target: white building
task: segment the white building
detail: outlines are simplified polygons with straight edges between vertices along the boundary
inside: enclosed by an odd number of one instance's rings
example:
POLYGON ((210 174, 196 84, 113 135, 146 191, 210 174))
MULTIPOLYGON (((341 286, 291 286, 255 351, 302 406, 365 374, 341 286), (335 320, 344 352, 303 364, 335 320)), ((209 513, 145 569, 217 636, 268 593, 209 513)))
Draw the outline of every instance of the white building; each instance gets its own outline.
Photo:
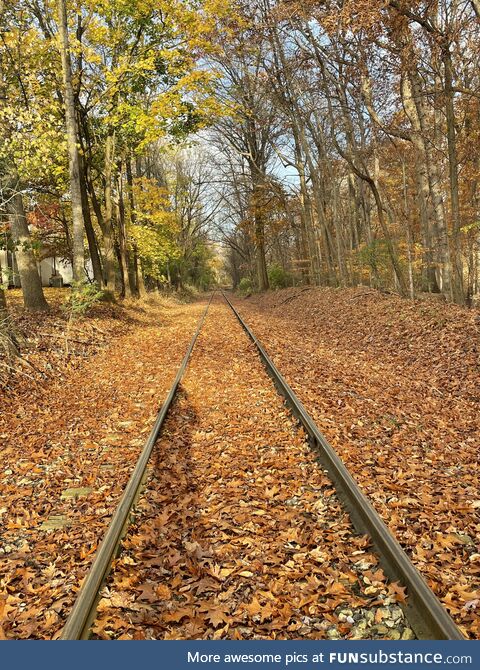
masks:
POLYGON ((1 282, 4 286, 13 287, 20 287, 20 282, 19 280, 17 266, 14 253, 12 252, 0 249, 0 276, 1 282))
MULTIPOLYGON (((73 270, 70 261, 56 257, 52 257, 41 260, 38 264, 38 269, 42 284, 45 287, 71 284, 73 277, 73 270), (61 277, 61 282, 58 278, 61 277)), ((0 273, 1 283, 10 287, 20 287, 20 280, 14 252, 2 250, 0 250, 0 273)), ((86 263, 86 274, 89 279, 93 279, 93 270, 89 258, 86 263)))
POLYGON ((61 276, 63 285, 72 283, 73 277, 73 270, 70 261, 53 257, 42 260, 38 266, 40 276, 43 286, 48 286, 55 285, 54 277, 61 276))

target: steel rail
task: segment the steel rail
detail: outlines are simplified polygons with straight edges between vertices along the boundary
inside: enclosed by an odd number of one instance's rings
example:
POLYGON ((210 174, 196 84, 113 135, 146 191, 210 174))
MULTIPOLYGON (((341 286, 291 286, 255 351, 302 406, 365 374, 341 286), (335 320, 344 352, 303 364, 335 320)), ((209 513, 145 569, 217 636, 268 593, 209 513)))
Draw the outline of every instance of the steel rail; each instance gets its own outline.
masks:
POLYGON ((318 454, 320 461, 327 471, 336 488, 338 496, 344 504, 357 531, 368 534, 379 555, 385 574, 392 580, 401 582, 407 589, 408 596, 404 607, 407 618, 418 639, 434 639, 457 640, 465 638, 450 616, 411 561, 367 498, 363 493, 336 452, 323 435, 295 393, 281 374, 261 344, 226 295, 222 292, 224 298, 248 336, 255 346, 264 365, 278 390, 295 416, 308 434, 311 445, 318 454))
POLYGON ((140 492, 145 479, 146 469, 154 447, 176 394, 215 293, 214 291, 200 318, 196 329, 168 395, 157 417, 153 427, 139 457, 119 503, 85 580, 80 588, 77 598, 64 626, 60 640, 74 640, 87 639, 96 614, 96 608, 99 598, 99 593, 109 573, 112 561, 128 526, 131 512, 140 492))

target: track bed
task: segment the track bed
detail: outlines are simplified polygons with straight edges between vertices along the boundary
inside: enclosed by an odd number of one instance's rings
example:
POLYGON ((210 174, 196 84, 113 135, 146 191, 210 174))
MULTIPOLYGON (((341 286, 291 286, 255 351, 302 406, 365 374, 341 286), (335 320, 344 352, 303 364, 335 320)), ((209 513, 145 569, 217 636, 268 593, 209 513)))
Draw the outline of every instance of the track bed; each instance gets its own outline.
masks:
POLYGON ((282 402, 248 338, 223 300, 218 296, 212 305, 194 351, 180 391, 153 455, 147 487, 140 499, 134 524, 130 529, 100 602, 93 633, 100 638, 176 638, 363 638, 408 639, 414 636, 398 603, 404 600, 404 588, 388 583, 366 536, 358 535, 340 505, 330 479, 316 463, 305 436, 282 402))

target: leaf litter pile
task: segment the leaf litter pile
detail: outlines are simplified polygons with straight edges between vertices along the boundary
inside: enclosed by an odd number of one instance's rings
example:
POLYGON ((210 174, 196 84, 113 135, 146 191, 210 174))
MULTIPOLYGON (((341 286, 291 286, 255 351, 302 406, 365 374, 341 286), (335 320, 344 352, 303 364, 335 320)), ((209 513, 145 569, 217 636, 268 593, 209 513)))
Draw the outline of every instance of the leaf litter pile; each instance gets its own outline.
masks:
POLYGON ((480 639, 480 475, 479 352, 480 318, 477 310, 468 310, 435 302, 411 302, 365 289, 324 289, 296 288, 236 301, 238 308, 349 469, 438 596, 468 637, 480 639))
POLYGON ((102 639, 203 639, 352 638, 411 639, 413 635, 398 604, 406 600, 403 587, 387 582, 367 539, 355 533, 336 496, 332 483, 315 461, 304 435, 283 405, 253 348, 226 304, 219 297, 213 303, 195 349, 180 391, 151 460, 148 483, 137 507, 136 518, 124 540, 122 550, 100 600, 93 635, 102 639))
POLYGON ((33 322, 32 316, 20 315, 19 324, 30 324, 30 349, 22 353, 35 366, 36 374, 33 384, 33 368, 28 364, 11 377, 0 392, 0 484, 2 491, 0 506, 0 638, 53 638, 62 627, 75 597, 73 589, 85 575, 160 407, 170 387, 204 305, 181 306, 168 301, 126 308, 115 306, 103 307, 97 315, 79 322, 73 338, 90 344, 70 348, 68 358, 58 338, 43 339, 42 333, 61 332, 64 324, 55 312, 33 322), (28 377, 21 372, 28 368, 28 377))

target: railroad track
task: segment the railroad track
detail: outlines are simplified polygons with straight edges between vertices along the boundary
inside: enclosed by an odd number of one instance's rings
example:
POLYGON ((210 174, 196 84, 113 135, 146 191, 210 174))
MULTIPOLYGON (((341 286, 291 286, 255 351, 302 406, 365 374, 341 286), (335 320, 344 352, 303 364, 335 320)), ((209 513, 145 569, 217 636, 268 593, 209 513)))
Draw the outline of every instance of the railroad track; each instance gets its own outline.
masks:
MULTIPOLYGON (((409 624, 419 639, 465 639, 460 631, 362 492, 339 457, 329 444, 259 342, 226 295, 222 294, 224 299, 247 335, 253 343, 265 368, 286 404, 306 432, 310 444, 335 487, 338 497, 348 512, 356 531, 369 536, 376 551, 385 574, 393 581, 397 581, 406 587, 408 596, 404 608, 409 624)), ((181 382, 213 299, 213 292, 208 304, 204 310, 168 396, 158 415, 154 425, 141 453, 121 500, 80 591, 62 632, 61 639, 85 639, 89 637, 101 591, 129 524, 132 513, 145 481, 149 461, 181 382)))

